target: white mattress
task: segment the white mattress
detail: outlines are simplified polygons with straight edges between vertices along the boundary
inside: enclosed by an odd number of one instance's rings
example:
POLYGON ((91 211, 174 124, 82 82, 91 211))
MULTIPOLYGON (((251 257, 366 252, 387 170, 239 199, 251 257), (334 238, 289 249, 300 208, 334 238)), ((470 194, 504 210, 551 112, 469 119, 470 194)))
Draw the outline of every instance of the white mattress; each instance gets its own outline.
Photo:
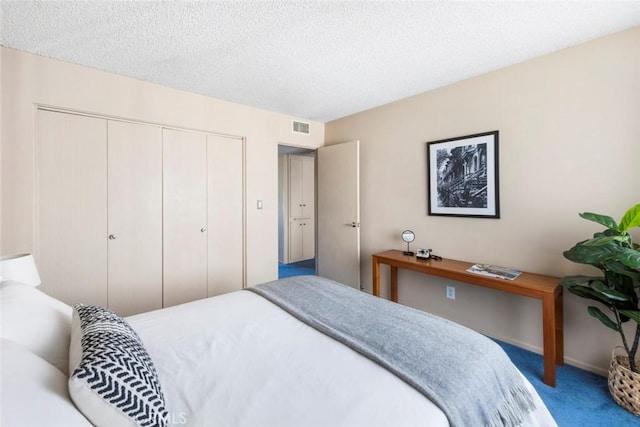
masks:
MULTIPOLYGON (((261 297, 250 292, 240 291, 225 295, 126 318, 142 339, 158 371, 170 416, 174 423, 192 426, 275 426, 280 427, 325 426, 449 426, 442 411, 421 394, 385 369, 347 347, 299 321, 261 297)), ((556 426, 555 422, 529 382, 525 380, 536 400, 537 410, 531 414, 525 426, 556 426)))

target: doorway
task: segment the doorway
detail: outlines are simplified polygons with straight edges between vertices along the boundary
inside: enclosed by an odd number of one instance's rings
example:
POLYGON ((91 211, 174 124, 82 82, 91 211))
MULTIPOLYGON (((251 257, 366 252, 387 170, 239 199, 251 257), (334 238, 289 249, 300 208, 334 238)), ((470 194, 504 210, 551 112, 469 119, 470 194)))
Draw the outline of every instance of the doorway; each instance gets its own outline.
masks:
POLYGON ((315 193, 316 189, 315 150, 285 145, 278 145, 278 277, 282 278, 303 275, 316 275, 316 222, 315 193))

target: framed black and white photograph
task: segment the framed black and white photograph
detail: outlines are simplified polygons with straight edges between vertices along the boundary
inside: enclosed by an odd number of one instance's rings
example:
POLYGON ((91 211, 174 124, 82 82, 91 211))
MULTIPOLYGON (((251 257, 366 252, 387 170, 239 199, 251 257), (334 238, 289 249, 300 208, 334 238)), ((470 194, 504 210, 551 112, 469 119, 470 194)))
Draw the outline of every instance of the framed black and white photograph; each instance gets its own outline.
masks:
POLYGON ((427 144, 427 163, 428 169, 427 180, 428 215, 458 216, 467 217, 499 218, 498 141, 499 131, 482 133, 429 142, 427 144))

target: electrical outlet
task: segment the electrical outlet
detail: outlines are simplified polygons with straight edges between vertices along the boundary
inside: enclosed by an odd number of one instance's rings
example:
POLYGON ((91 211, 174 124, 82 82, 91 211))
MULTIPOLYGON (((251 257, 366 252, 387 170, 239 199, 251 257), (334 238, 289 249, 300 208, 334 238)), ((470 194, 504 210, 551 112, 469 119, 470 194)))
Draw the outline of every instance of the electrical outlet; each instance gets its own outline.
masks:
POLYGON ((455 300, 455 287, 451 286, 447 286, 446 289, 446 297, 449 299, 455 300))

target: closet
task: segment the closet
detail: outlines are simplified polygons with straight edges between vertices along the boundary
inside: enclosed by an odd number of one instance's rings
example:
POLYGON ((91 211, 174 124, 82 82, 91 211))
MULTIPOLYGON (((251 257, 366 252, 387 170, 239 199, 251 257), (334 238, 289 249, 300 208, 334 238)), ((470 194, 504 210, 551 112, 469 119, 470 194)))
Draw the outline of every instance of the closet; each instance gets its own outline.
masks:
POLYGON ((314 222, 315 210, 315 183, 314 179, 315 173, 315 162, 313 157, 298 155, 287 155, 288 179, 288 225, 288 263, 315 258, 315 226, 314 222))
POLYGON ((35 254, 42 279, 44 291, 70 304, 82 303, 106 306, 123 315, 129 315, 240 289, 244 286, 244 160, 242 139, 156 125, 40 109, 37 114, 36 169, 36 237, 35 254))

